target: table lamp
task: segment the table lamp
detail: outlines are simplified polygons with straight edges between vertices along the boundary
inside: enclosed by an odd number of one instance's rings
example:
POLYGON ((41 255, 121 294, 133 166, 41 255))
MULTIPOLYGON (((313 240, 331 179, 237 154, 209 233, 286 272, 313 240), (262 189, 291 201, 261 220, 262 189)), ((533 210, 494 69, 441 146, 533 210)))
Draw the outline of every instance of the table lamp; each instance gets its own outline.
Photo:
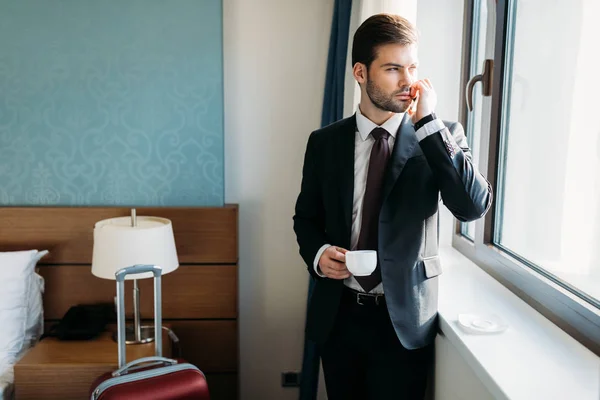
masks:
MULTIPOLYGON (((92 266, 92 274, 103 279, 116 280, 116 272, 123 268, 138 265, 150 265, 159 266, 162 270, 162 275, 172 272, 179 267, 171 221, 164 218, 145 216, 136 217, 136 210, 132 208, 131 217, 120 217, 103 220, 96 223, 94 229, 94 240, 92 266)), ((154 341, 154 326, 142 326, 140 322, 140 294, 137 279, 153 278, 152 272, 125 276, 125 280, 133 280, 133 301, 134 315, 133 326, 129 325, 126 330, 126 344, 139 344, 154 341)))

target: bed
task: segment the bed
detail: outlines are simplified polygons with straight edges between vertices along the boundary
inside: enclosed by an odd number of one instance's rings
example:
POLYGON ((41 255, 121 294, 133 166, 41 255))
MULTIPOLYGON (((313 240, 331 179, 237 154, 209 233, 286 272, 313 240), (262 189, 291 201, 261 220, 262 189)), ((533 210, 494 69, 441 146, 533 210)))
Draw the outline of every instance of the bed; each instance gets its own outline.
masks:
MULTIPOLYGON (((234 204, 221 207, 173 208, 137 208, 137 214, 165 217, 172 220, 180 265, 179 269, 163 278, 163 319, 179 336, 183 358, 199 366, 205 373, 215 399, 237 399, 238 345, 237 301, 238 241, 237 234, 238 208, 234 204)), ((130 215, 130 209, 117 207, 0 207, 0 254, 22 250, 38 250, 33 283, 41 284, 43 303, 40 307, 41 314, 36 318, 42 322, 41 328, 31 321, 26 325, 38 334, 45 328, 58 321, 72 305, 113 301, 115 288, 114 281, 102 280, 91 275, 92 237, 94 223, 102 219, 130 215)), ((17 361, 5 362, 0 353, 0 400, 12 399, 14 395, 27 399, 26 388, 19 386, 19 367, 12 368, 17 361)), ((139 287, 142 292, 141 314, 143 319, 153 317, 152 295, 152 284, 151 280, 142 280, 139 287)), ((19 356, 36 342, 35 338, 24 345, 19 356)), ((10 269, 0 259, 0 279, 3 270, 10 269)), ((5 334, 4 324, 0 319, 0 335, 5 334)), ((128 285, 125 293, 131 293, 128 285)))
POLYGON ((13 399, 13 389, 14 365, 38 340, 43 331, 43 316, 42 295, 44 288, 44 279, 36 272, 37 262, 49 253, 45 250, 30 249, 19 251, 0 252, 0 400, 13 399))

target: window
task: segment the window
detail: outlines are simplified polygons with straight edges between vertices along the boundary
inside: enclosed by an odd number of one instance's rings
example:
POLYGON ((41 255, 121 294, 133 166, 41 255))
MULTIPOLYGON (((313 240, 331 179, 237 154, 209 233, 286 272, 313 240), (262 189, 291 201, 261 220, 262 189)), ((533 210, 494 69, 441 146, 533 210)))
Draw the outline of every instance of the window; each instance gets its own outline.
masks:
POLYGON ((467 55, 464 59, 464 79, 481 72, 482 57, 494 59, 492 96, 482 96, 480 83, 474 88, 472 113, 461 105, 461 117, 477 162, 494 186, 495 196, 493 208, 480 224, 460 224, 453 242, 456 247, 548 315, 578 339, 598 352, 600 348, 600 193, 600 128, 595 115, 600 108, 600 77, 597 66, 600 55, 600 25, 594 19, 600 12, 600 2, 592 0, 500 0, 469 0, 466 6, 465 46, 467 55))
POLYGON ((600 307, 600 227, 600 127, 591 125, 590 117, 600 110, 600 78, 597 61, 600 57, 600 26, 594 16, 600 12, 597 1, 554 1, 553 6, 542 0, 518 0, 513 8, 512 35, 507 53, 501 135, 498 195, 497 207, 498 227, 495 231, 494 242, 530 263, 559 278, 590 297, 600 307), (538 15, 544 8, 543 19, 538 15))

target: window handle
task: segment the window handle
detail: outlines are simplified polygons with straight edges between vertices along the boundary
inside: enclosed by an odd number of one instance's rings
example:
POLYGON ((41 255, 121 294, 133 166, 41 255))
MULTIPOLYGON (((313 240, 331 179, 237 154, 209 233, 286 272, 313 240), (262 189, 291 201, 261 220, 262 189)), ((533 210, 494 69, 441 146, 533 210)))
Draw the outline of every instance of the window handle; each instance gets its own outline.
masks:
POLYGON ((466 93, 466 98, 468 110, 471 111, 473 110, 473 91, 475 84, 480 80, 482 84, 482 92, 483 96, 490 96, 492 91, 493 67, 493 59, 485 59, 483 67, 483 73, 475 76, 471 78, 467 84, 466 93))

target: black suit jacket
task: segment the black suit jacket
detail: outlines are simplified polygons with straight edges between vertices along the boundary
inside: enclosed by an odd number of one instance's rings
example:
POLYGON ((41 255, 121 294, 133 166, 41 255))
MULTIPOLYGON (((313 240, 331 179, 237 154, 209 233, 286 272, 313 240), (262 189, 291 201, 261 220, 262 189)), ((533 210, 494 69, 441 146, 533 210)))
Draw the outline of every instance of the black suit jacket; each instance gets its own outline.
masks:
MULTIPOLYGON (((406 114, 399 129, 385 177, 383 201, 379 223, 378 255, 387 307, 397 334, 404 347, 411 349, 425 346, 434 339, 437 331, 437 276, 442 272, 438 255, 438 206, 440 198, 457 219, 464 221, 476 220, 486 213, 492 203, 492 190, 490 184, 474 167, 462 126, 458 123, 444 123, 446 127, 418 142, 411 119, 406 114)), ((350 249, 354 179, 354 151, 357 119, 353 116, 313 132, 309 138, 305 155, 301 190, 295 207, 294 226, 300 253, 316 283, 308 307, 306 330, 307 337, 322 344, 328 337, 336 317, 344 281, 319 277, 314 270, 313 265, 317 251, 326 243, 350 249)))

